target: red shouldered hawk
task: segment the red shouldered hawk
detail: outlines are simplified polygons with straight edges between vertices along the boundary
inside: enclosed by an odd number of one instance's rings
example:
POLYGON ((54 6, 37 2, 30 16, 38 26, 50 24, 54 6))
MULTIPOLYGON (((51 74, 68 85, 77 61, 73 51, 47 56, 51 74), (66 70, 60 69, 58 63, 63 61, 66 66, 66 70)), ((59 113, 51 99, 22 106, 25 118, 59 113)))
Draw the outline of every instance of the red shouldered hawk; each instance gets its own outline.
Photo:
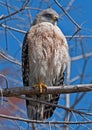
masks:
MULTIPOLYGON (((36 86, 40 87, 40 90, 39 95, 25 95, 34 99, 45 101, 51 103, 58 104, 59 94, 48 94, 46 95, 42 94, 42 87, 51 86, 58 86, 63 84, 64 75, 64 71, 68 60, 68 47, 67 42, 65 37, 56 24, 57 21, 59 16, 58 15, 54 10, 49 8, 43 11, 38 14, 37 15, 30 29, 27 33, 24 39, 22 50, 22 68, 23 82, 24 86, 36 86)), ((55 106, 51 106, 44 104, 27 100, 26 102, 28 118, 31 119, 42 120, 51 117, 55 109, 55 106)))

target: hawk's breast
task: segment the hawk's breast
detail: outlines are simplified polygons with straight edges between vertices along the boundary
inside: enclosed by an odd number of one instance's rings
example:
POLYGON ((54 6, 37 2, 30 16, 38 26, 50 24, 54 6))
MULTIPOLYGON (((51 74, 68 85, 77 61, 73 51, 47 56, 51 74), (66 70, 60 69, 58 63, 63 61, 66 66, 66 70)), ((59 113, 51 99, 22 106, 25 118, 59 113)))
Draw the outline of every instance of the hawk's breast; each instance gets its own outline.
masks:
POLYGON ((34 83, 39 81, 40 80, 44 83, 48 85, 52 85, 52 81, 62 73, 63 73, 64 69, 68 59, 68 46, 65 38, 63 34, 58 27, 52 24, 47 22, 42 22, 44 23, 37 24, 31 27, 31 29, 29 31, 27 39, 28 44, 28 48, 29 66, 30 76, 29 76, 31 80, 29 81, 34 84, 34 83))

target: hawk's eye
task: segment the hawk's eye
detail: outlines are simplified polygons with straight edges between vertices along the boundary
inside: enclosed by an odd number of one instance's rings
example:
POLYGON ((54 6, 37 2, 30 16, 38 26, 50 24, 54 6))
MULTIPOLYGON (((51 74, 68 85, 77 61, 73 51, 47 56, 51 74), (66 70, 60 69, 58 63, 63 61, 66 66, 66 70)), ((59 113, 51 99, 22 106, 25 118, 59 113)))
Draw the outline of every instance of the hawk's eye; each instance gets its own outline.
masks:
POLYGON ((45 14, 46 17, 51 17, 51 14, 45 14))

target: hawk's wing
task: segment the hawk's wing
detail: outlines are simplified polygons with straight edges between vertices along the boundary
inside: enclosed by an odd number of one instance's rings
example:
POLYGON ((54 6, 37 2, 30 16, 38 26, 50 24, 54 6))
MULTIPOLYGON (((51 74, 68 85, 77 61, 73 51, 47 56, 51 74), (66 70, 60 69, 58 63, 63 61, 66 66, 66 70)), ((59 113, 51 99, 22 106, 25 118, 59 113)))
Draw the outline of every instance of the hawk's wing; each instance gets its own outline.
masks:
POLYGON ((29 86, 29 65, 28 60, 29 62, 28 57, 28 49, 27 36, 27 32, 26 35, 25 35, 22 47, 22 73, 23 83, 25 86, 29 86))

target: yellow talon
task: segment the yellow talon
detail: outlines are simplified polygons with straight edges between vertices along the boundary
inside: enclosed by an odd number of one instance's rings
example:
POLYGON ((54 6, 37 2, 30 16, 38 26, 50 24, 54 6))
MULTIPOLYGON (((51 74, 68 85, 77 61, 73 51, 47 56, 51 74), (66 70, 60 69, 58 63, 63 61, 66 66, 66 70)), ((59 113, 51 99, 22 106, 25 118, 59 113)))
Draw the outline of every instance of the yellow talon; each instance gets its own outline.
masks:
POLYGON ((34 87, 38 87, 40 89, 40 93, 42 93, 42 89, 44 88, 45 90, 47 88, 45 84, 41 82, 38 83, 34 85, 34 87))

